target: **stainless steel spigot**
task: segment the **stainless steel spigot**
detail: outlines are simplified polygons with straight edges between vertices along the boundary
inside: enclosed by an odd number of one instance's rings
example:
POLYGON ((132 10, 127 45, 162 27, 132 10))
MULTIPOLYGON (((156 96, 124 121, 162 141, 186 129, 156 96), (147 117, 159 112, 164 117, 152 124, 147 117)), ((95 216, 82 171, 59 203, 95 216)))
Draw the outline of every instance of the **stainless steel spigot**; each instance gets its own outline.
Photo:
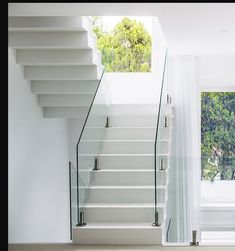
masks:
POLYGON ((94 166, 93 170, 100 170, 98 163, 98 158, 95 158, 94 162, 94 166))
POLYGON ((77 226, 85 226, 86 225, 84 217, 84 213, 82 210, 79 215, 79 224, 78 222, 77 226))
POLYGON ((192 242, 190 242, 190 246, 199 246, 199 242, 197 242, 197 232, 198 231, 194 230, 192 232, 192 242))

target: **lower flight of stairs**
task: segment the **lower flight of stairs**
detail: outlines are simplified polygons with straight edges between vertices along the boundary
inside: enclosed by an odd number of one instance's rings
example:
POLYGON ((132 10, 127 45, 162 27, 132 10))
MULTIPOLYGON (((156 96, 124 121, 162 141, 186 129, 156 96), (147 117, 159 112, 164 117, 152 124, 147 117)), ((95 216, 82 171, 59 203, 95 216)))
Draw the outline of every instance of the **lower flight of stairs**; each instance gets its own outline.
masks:
MULTIPOLYGON (((165 234, 166 206, 168 195, 168 178, 171 135, 171 121, 168 127, 164 127, 162 122, 160 124, 161 136, 159 140, 158 159, 163 158, 164 170, 157 170, 157 196, 158 200, 157 207, 158 209, 160 226, 156 227, 152 225, 154 221, 154 142, 156 126, 156 116, 152 115, 135 114, 131 116, 114 113, 111 112, 110 121, 110 127, 106 129, 105 137, 103 140, 97 136, 97 130, 102 129, 97 127, 92 127, 86 128, 82 146, 79 152, 79 159, 94 156, 98 158, 98 163, 100 170, 82 170, 79 172, 89 172, 90 181, 90 185, 88 189, 88 199, 84 204, 85 226, 73 228, 73 244, 138 244, 159 245, 163 243, 165 239, 165 234), (95 152, 97 142, 102 141, 102 146, 99 152, 95 152)), ((173 116, 168 113, 169 122, 173 116)))

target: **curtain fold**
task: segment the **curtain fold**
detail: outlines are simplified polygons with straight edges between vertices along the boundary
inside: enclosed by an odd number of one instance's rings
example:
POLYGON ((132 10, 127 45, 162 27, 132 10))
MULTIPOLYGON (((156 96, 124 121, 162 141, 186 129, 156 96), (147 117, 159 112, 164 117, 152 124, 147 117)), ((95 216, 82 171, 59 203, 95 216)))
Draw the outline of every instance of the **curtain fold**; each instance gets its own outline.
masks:
POLYGON ((175 179, 175 210, 174 221, 176 226, 174 228, 176 232, 175 235, 176 242, 190 242, 192 238, 192 230, 197 230, 199 234, 200 191, 200 132, 200 123, 199 119, 200 99, 196 84, 195 61, 193 56, 178 56, 173 59, 173 65, 174 71, 173 75, 174 81, 173 87, 175 111, 173 144, 174 151, 172 156, 175 179))

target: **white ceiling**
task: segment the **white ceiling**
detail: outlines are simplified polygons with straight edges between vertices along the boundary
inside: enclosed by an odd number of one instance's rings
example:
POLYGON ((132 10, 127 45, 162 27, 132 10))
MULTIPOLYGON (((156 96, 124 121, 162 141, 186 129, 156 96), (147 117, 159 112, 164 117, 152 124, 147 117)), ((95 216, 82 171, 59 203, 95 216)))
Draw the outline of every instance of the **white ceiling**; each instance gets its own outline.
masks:
POLYGON ((17 16, 26 15, 32 16, 35 15, 44 15, 61 16, 72 15, 76 16, 81 15, 101 15, 105 16, 120 15, 132 15, 139 16, 150 15, 158 17, 169 46, 169 52, 173 54, 192 54, 196 55, 207 54, 235 54, 235 3, 9 3, 9 15, 17 16))
POLYGON ((219 4, 212 3, 208 4, 178 4, 168 8, 165 8, 165 12, 159 12, 158 17, 169 46, 170 51, 176 54, 197 54, 195 55, 204 54, 235 54, 235 4, 219 4))

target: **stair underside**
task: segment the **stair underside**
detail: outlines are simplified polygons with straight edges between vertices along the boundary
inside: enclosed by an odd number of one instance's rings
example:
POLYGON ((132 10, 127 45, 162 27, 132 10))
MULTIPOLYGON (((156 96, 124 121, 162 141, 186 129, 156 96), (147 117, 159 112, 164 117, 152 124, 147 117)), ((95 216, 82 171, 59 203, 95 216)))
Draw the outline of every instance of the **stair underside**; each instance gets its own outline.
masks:
POLYGON ((72 17, 44 16, 34 16, 30 17, 20 16, 18 17, 8 17, 8 45, 15 49, 16 63, 22 66, 24 71, 24 78, 31 81, 31 88, 32 92, 38 94, 38 104, 42 107, 42 111, 45 118, 85 118, 104 68, 101 64, 101 54, 96 48, 97 38, 92 32, 92 18, 83 16, 72 17), (79 94, 77 97, 70 94, 79 94))

